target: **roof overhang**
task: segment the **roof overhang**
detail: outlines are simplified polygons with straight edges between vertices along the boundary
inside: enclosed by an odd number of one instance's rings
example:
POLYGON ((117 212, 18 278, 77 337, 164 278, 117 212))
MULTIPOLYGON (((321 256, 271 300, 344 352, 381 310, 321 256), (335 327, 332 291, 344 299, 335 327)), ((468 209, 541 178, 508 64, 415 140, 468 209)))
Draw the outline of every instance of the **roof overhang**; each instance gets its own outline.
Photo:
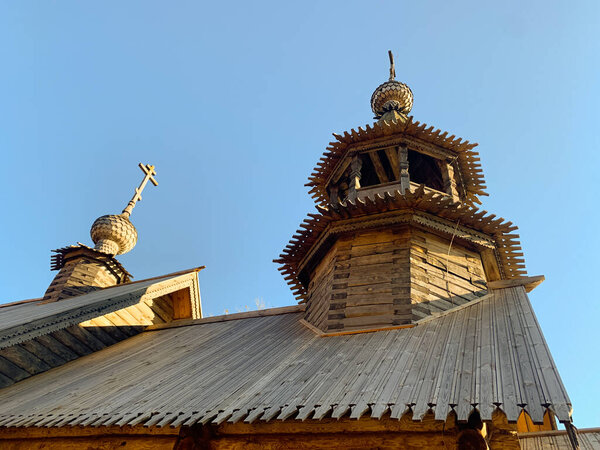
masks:
POLYGON ((499 279, 511 279, 525 276, 526 272, 518 235, 513 233, 518 228, 504 219, 464 203, 455 203, 450 197, 427 190, 423 185, 401 193, 400 191, 390 191, 360 200, 343 202, 329 208, 320 208, 319 214, 309 214, 283 251, 279 259, 274 261, 281 264, 280 270, 292 288, 294 295, 300 300, 304 300, 306 293, 305 285, 307 274, 316 259, 324 253, 340 234, 362 229, 389 226, 400 224, 413 224, 468 243, 480 249, 487 249, 493 252, 499 279))

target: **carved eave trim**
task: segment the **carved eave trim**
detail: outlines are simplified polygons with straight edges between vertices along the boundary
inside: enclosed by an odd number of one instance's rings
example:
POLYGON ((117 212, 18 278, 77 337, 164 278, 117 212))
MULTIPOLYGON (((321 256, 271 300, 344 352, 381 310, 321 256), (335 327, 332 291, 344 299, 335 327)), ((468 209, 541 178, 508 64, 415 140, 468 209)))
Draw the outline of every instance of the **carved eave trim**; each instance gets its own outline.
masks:
POLYGON ((342 135, 333 134, 337 141, 330 143, 310 177, 307 186, 311 187, 309 192, 319 204, 324 205, 328 204, 326 188, 330 181, 337 176, 344 167, 339 166, 346 155, 394 145, 406 144, 411 147, 436 158, 455 161, 457 172, 466 191, 465 202, 470 203, 480 203, 478 196, 487 194, 479 157, 478 153, 472 150, 477 144, 457 138, 453 135, 448 137, 448 133, 427 125, 415 122, 411 116, 406 123, 396 122, 379 122, 346 132, 342 135))
POLYGON ((364 228, 370 228, 411 222, 446 235, 453 235, 457 238, 482 248, 492 250, 498 269, 500 279, 511 279, 526 276, 526 271, 518 235, 513 233, 518 228, 510 222, 464 203, 454 203, 450 197, 429 192, 422 185, 403 194, 399 191, 390 191, 360 200, 336 204, 334 209, 321 208, 320 214, 309 214, 275 263, 281 264, 280 270, 297 298, 303 299, 306 294, 305 288, 300 279, 302 272, 317 253, 330 239, 338 234, 364 228))

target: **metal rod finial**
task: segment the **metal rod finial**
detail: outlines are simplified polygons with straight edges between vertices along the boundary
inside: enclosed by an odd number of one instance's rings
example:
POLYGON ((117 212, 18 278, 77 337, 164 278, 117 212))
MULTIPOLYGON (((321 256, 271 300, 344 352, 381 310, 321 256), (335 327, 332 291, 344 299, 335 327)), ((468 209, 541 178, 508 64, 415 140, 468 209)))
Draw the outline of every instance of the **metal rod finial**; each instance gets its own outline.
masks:
POLYGON ((390 75, 389 79, 390 81, 394 80, 396 76, 395 69, 394 59, 393 54, 391 50, 388 50, 388 52, 390 63, 390 75))

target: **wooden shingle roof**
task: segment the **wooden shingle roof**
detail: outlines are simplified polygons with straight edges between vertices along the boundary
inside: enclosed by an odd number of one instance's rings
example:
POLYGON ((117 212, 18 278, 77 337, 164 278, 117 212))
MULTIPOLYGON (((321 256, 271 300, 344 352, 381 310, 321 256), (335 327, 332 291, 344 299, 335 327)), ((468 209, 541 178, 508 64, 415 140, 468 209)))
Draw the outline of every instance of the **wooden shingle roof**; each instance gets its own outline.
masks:
POLYGON ((366 142, 371 142, 374 146, 379 142, 386 142, 395 138, 402 140, 409 140, 416 145, 431 145, 449 151, 457 161, 460 171, 460 175, 465 191, 467 203, 481 203, 477 196, 487 196, 483 173, 481 168, 479 154, 473 150, 478 145, 461 139, 426 124, 415 121, 411 115, 406 123, 394 121, 382 121, 343 133, 343 135, 334 134, 336 141, 330 143, 310 177, 306 185, 311 188, 309 192, 318 204, 327 205, 328 199, 326 188, 329 177, 345 154, 353 148, 366 142))
POLYGON ((301 323, 302 312, 207 323, 205 318, 197 324, 145 332, 100 351, 0 390, 0 427, 136 425, 167 426, 280 419, 311 419, 370 416, 399 418, 409 412, 416 421, 432 410, 440 421, 454 411, 458 420, 466 420, 476 408, 486 421, 498 407, 510 421, 516 421, 523 407, 538 424, 549 407, 561 421, 570 421, 571 405, 523 287, 496 290, 480 300, 437 317, 429 318, 411 328, 321 338, 301 323))

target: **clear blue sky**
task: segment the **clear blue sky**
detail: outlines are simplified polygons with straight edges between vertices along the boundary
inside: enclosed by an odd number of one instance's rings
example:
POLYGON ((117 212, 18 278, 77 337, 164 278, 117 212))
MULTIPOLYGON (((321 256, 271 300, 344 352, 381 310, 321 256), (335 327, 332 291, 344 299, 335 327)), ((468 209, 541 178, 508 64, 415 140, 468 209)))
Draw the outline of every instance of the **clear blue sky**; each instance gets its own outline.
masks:
POLYGON ((206 264, 199 277, 205 313, 214 314, 254 307, 257 298, 270 307, 295 303, 273 262, 313 204, 303 184, 334 133, 373 122, 368 100, 374 88, 388 77, 387 49, 395 51, 398 78, 410 85, 415 95, 414 118, 478 143, 490 195, 483 207, 519 225, 529 275, 545 274, 548 280, 531 294, 532 302, 574 406, 575 424, 580 427, 600 426, 599 358, 598 225, 600 62, 600 3, 596 1, 430 1, 224 2, 176 1, 37 2, 0 0, 0 188, 3 211, 1 223, 0 303, 41 296, 55 274, 49 270, 50 250, 79 241, 90 244, 89 227, 98 215, 121 212, 141 177, 137 162, 156 164, 160 187, 149 186, 131 218, 140 233, 137 248, 119 259, 139 279, 206 264))

